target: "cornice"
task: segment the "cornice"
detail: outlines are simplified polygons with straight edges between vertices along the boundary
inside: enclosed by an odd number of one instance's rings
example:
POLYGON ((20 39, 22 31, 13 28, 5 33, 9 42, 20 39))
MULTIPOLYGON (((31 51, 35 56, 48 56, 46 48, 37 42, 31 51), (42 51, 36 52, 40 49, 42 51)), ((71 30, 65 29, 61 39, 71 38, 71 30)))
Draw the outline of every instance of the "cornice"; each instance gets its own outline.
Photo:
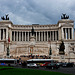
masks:
POLYGON ((74 21, 73 20, 65 19, 61 19, 63 20, 59 20, 58 23, 58 24, 61 23, 74 23, 74 21))

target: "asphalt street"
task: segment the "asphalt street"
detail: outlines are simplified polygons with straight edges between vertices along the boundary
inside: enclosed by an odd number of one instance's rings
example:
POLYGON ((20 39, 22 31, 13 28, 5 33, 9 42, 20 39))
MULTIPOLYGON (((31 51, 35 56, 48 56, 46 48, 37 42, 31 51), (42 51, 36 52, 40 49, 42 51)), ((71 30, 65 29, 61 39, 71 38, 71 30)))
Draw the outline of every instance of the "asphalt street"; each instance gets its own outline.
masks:
MULTIPOLYGON (((29 68, 32 69, 36 69, 48 71, 59 72, 67 74, 75 75, 75 67, 61 67, 58 69, 53 69, 55 70, 50 69, 42 68, 44 67, 41 67, 37 68, 29 68)), ((14 67, 17 68, 26 68, 28 67, 16 66, 18 67, 14 67)))

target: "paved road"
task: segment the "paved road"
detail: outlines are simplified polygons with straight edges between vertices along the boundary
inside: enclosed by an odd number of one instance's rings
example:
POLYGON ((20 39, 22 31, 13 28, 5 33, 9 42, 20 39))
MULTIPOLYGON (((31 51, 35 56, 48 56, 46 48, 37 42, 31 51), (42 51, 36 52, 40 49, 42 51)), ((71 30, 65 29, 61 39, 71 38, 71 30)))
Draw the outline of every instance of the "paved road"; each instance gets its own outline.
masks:
MULTIPOLYGON (((75 67, 69 67, 65 68, 61 67, 59 69, 55 69, 53 70, 40 67, 38 68, 29 68, 32 69, 36 69, 49 71, 57 72, 61 72, 62 73, 75 75, 75 67)), ((19 66, 17 67, 15 68, 26 68, 28 67, 24 67, 19 66)))

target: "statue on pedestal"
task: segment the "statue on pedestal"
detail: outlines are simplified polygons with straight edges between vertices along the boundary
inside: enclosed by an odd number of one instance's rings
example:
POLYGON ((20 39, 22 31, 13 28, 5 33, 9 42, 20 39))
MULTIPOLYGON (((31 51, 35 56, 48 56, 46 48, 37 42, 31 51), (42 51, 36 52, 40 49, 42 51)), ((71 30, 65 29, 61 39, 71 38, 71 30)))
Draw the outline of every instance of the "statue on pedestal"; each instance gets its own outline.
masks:
POLYGON ((31 30, 32 36, 33 36, 35 32, 34 31, 33 25, 31 30))
POLYGON ((59 53, 60 55, 64 55, 66 53, 64 52, 65 46, 63 40, 59 47, 59 53))

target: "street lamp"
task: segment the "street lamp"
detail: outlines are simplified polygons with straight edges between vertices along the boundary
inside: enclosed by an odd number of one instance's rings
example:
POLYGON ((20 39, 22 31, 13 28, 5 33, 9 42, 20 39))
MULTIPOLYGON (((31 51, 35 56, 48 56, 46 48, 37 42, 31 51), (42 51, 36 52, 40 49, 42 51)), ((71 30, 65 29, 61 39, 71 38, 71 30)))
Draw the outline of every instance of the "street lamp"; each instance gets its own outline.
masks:
POLYGON ((50 45, 49 54, 50 55, 52 55, 52 52, 51 47, 50 45))
POLYGON ((49 53, 50 59, 52 54, 51 44, 51 40, 50 43, 49 53))

